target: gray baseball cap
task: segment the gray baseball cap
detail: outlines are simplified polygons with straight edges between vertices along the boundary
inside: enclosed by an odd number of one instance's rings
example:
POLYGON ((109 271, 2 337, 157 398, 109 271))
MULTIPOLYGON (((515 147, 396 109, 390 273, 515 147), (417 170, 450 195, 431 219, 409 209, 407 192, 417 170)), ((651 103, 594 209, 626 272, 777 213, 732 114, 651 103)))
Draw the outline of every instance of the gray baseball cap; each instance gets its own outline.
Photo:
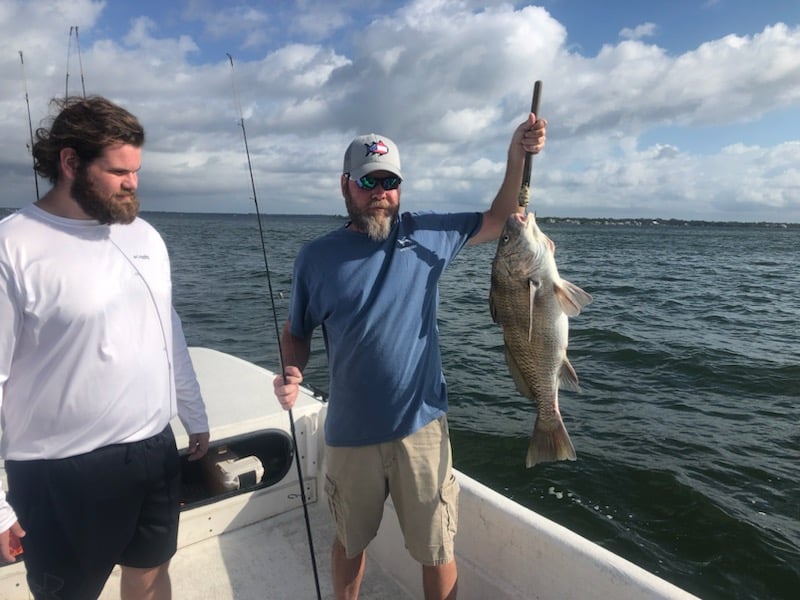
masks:
POLYGON ((357 179, 371 172, 383 170, 390 172, 402 178, 399 150, 394 142, 386 136, 372 133, 370 134, 357 136, 350 144, 345 152, 343 164, 343 173, 349 173, 351 178, 357 179))

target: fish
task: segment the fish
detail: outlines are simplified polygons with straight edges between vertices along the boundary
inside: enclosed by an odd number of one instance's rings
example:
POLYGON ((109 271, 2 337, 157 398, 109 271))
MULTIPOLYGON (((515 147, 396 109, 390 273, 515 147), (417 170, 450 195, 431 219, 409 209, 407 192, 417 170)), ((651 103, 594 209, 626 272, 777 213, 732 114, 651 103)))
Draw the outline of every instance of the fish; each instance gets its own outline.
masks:
POLYGON ((576 452, 565 426, 559 409, 558 394, 560 388, 579 391, 578 376, 567 357, 568 335, 568 318, 577 316, 593 299, 589 293, 560 277, 555 260, 555 244, 540 230, 533 213, 513 213, 507 220, 499 240, 492 264, 489 302, 492 319, 502 328, 506 364, 518 391, 535 402, 537 410, 534 426, 526 457, 526 467, 530 468, 538 463, 565 460, 576 460, 576 452))
POLYGON ((371 155, 369 154, 382 156, 388 153, 389 151, 388 147, 383 140, 378 140, 380 141, 375 141, 370 144, 364 144, 366 148, 366 153, 365 157, 371 155))

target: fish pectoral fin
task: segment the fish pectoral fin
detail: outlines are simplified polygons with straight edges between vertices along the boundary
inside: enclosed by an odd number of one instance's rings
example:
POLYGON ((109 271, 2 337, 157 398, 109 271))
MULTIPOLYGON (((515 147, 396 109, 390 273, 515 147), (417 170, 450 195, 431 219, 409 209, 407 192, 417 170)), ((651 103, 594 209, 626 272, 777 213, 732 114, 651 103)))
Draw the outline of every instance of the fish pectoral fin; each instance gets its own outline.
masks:
POLYGON ((585 306, 592 302, 592 296, 577 286, 566 280, 562 280, 555 285, 555 294, 561 308, 568 317, 573 317, 578 315, 585 306))
POLYGON ((565 358, 559 373, 559 387, 565 389, 576 392, 580 391, 579 382, 577 375, 569 360, 565 358))
POLYGON ((509 371, 518 391, 524 396, 531 399, 534 399, 533 394, 514 357, 506 346, 505 351, 505 356, 509 371))
POLYGON ((532 280, 529 280, 529 298, 528 315, 529 319, 528 338, 528 342, 530 343, 532 339, 532 335, 534 319, 534 312, 535 298, 537 286, 532 280))

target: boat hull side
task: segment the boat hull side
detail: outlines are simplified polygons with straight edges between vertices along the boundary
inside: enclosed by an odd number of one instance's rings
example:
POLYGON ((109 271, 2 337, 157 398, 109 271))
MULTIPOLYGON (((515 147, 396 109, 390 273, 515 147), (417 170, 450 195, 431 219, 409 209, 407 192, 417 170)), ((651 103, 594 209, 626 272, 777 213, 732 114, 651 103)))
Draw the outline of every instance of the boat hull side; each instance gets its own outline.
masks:
MULTIPOLYGON (((461 490, 459 502, 459 530, 456 540, 456 556, 459 572, 459 600, 505 600, 583 600, 590 598, 624 600, 697 600, 696 597, 562 526, 545 518, 492 490, 461 472, 455 471, 461 490)), ((420 567, 407 555, 393 506, 389 502, 379 534, 369 547, 369 554, 407 590, 420 590, 420 567)))

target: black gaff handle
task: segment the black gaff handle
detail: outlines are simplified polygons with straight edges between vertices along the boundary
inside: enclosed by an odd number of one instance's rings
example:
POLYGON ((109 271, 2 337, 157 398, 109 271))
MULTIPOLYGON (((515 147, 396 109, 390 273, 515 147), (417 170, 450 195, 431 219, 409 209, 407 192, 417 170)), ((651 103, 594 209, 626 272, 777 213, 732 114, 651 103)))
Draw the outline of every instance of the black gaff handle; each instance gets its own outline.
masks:
MULTIPOLYGON (((532 153, 527 152, 525 158, 523 170, 523 178, 519 196, 519 206, 527 206, 530 199, 530 185, 532 169, 532 153)), ((536 80, 534 87, 531 108, 531 112, 535 114, 538 121, 539 117, 539 109, 542 84, 542 80, 536 80)))

